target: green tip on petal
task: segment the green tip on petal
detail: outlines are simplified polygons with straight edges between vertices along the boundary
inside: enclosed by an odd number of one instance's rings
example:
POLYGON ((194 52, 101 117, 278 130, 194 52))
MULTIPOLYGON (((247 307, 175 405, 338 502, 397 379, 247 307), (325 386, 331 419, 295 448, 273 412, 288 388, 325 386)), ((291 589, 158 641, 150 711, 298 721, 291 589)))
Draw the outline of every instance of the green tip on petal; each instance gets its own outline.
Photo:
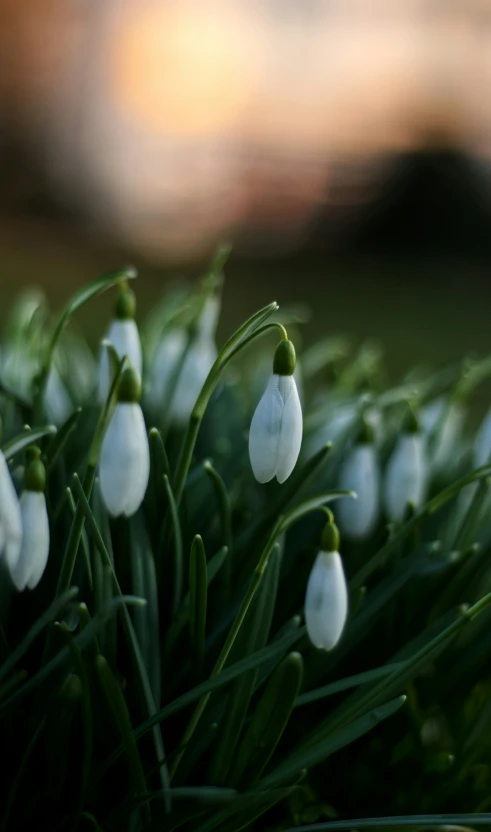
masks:
POLYGON ((334 522, 334 518, 331 512, 328 510, 331 516, 325 526, 322 533, 321 540, 321 547, 324 552, 338 552, 340 547, 340 537, 338 528, 334 522))
POLYGON ((287 339, 283 339, 278 345, 275 351, 273 365, 273 373, 279 375, 290 376, 294 374, 296 363, 296 355, 293 343, 287 339))
POLYGON ((44 465, 40 458, 41 454, 40 449, 36 446, 30 446, 27 450, 27 458, 28 462, 25 473, 25 487, 27 491, 44 492, 46 481, 46 474, 44 465))
POLYGON ((116 318, 121 320, 134 319, 136 312, 136 298, 135 294, 127 285, 123 284, 119 292, 116 304, 115 314, 116 318))
POLYGON ((118 389, 118 402, 137 403, 140 401, 141 395, 141 383, 138 375, 132 367, 127 367, 124 371, 121 378, 118 389))

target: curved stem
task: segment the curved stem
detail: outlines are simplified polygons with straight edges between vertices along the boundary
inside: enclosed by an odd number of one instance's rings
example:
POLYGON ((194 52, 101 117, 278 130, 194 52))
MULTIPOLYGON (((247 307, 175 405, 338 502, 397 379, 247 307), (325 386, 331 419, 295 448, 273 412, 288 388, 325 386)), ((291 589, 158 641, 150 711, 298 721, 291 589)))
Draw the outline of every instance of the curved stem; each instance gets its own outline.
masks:
POLYGON ((260 328, 262 323, 279 307, 274 301, 251 317, 228 341, 219 354, 209 373, 192 411, 187 431, 184 440, 178 464, 174 482, 174 494, 177 506, 179 505, 184 489, 200 425, 210 398, 225 368, 232 358, 245 346, 271 326, 260 328))

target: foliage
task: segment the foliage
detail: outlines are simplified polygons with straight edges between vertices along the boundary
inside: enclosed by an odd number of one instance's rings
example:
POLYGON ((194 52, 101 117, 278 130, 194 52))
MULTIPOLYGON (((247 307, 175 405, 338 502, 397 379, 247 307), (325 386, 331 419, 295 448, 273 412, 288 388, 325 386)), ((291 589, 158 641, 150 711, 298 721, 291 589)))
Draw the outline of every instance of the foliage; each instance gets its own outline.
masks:
MULTIPOLYGON (((441 370, 414 370, 394 389, 384 385, 381 353, 369 343, 356 349, 349 339, 329 337, 299 353, 304 417, 303 451, 293 475, 284 485, 255 483, 248 460, 247 433, 251 416, 271 369, 276 303, 252 315, 222 348, 183 430, 168 415, 184 360, 178 364, 161 405, 149 404, 148 372, 160 341, 178 325, 193 348, 194 322, 208 292, 216 291, 225 256, 220 252, 202 285, 166 296, 141 328, 145 359, 143 404, 149 430, 151 477, 144 504, 134 517, 110 519, 104 507, 96 474, 101 442, 114 406, 114 390, 104 408, 96 406, 97 366, 71 318, 80 306, 135 273, 121 270, 88 286, 54 322, 41 299, 22 298, 7 322, 1 366, 3 448, 19 491, 27 446, 37 441, 46 466, 51 548, 47 571, 36 590, 17 594, 5 574, 0 587, 0 719, 4 768, 0 805, 1 829, 98 830, 276 830, 489 823, 491 784, 491 606, 489 465, 473 470, 472 445, 464 423, 466 405, 475 387, 489 374, 490 360, 467 362, 441 370), (363 541, 340 540, 350 593, 350 614, 342 640, 330 654, 310 645, 302 619, 306 582, 318 549, 325 505, 349 498, 337 489, 339 470, 364 419, 374 422, 379 460, 384 468, 405 420, 408 400, 423 413, 437 402, 438 417, 426 433, 430 496, 423 507, 409 508, 402 524, 388 524, 382 511, 376 529, 363 541), (57 430, 48 422, 56 408, 48 378, 54 366, 70 405, 57 430)), ((280 319, 298 345, 301 326, 288 311, 280 319)))

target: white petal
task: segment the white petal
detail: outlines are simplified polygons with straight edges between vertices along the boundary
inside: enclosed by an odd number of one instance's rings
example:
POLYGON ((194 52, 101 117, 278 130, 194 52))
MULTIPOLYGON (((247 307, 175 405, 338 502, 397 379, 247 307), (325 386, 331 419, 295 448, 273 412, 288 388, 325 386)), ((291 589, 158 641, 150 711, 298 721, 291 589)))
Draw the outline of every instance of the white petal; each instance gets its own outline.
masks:
POLYGON ((208 375, 217 357, 217 351, 213 341, 207 338, 198 338, 188 351, 179 375, 172 402, 172 420, 175 424, 183 426, 188 421, 189 417, 208 375))
POLYGON ((284 406, 284 402, 279 389, 279 376, 275 373, 271 377, 252 418, 249 436, 249 452, 252 470, 256 479, 261 483, 269 482, 275 475, 277 471, 279 442, 284 406))
POLYGON ((348 455, 340 471, 339 488, 343 490, 352 490, 357 493, 358 499, 347 498, 339 500, 336 513, 343 532, 346 536, 355 539, 361 539, 372 532, 377 522, 380 503, 380 476, 375 447, 371 444, 356 444, 348 455))
POLYGON ((104 439, 101 451, 100 470, 100 480, 102 496, 109 513, 115 516, 124 515, 129 516, 135 513, 143 500, 148 483, 150 467, 148 439, 141 407, 135 403, 118 403, 104 439))
MULTIPOLYGON (((106 337, 112 344, 121 359, 125 354, 129 359, 133 368, 141 378, 142 370, 142 355, 140 338, 136 322, 132 319, 117 319, 112 321, 106 337)), ((107 349, 102 346, 100 355, 99 378, 99 401, 102 403, 106 401, 111 385, 110 363, 107 349)))
POLYGON ((339 553, 335 552, 328 553, 321 551, 317 556, 308 581, 305 604, 305 618, 309 637, 314 646, 330 651, 339 641, 346 622, 348 606, 348 597, 345 577, 341 559, 339 553))
POLYGON ((476 468, 484 465, 490 461, 491 451, 491 407, 486 414, 484 419, 477 433, 474 445, 474 464, 476 468))
POLYGON ((73 410, 73 406, 69 396, 58 371, 54 365, 51 365, 47 380, 45 392, 45 405, 47 416, 54 424, 59 425, 63 424, 70 415, 73 410))
POLYGON ((278 383, 278 389, 284 403, 283 414, 280 431, 276 475, 278 482, 283 483, 291 474, 297 461, 301 449, 303 425, 302 411, 296 384, 293 376, 279 376, 278 383))
POLYGON ((420 434, 405 434, 399 438, 395 449, 388 463, 385 480, 385 505, 389 519, 399 522, 403 519, 408 503, 411 502, 417 508, 421 507, 425 497, 427 484, 427 469, 425 453, 424 440, 420 434))
POLYGON ((27 585, 31 590, 38 584, 45 570, 48 558, 50 542, 49 527, 45 498, 44 494, 40 492, 24 491, 21 496, 20 501, 23 531, 22 547, 18 561, 15 567, 11 572, 12 579, 18 590, 23 590, 27 585))
POLYGON ((215 296, 209 296, 206 301, 201 314, 199 324, 199 333, 201 337, 204 340, 212 341, 214 336, 217 325, 220 312, 221 303, 219 298, 215 296))
POLYGON ((164 335, 156 349, 151 364, 149 388, 146 397, 150 406, 156 409, 167 405, 166 399, 170 382, 176 369, 177 363, 181 358, 186 346, 187 338, 186 333, 180 329, 176 329, 164 335))
POLYGON ((0 523, 2 527, 5 549, 5 556, 7 565, 11 571, 15 567, 20 555, 22 539, 22 526, 21 511, 18 498, 11 478, 9 469, 5 457, 0 450, 0 523))

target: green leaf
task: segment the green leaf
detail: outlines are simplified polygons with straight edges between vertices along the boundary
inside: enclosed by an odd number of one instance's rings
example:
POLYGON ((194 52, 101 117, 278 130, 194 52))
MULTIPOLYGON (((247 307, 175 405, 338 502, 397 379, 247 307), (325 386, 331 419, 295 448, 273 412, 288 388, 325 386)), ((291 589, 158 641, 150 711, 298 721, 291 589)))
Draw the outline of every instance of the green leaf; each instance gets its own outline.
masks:
POLYGON ((308 704, 338 693, 382 678, 405 666, 406 662, 391 663, 381 667, 359 673, 305 693, 297 697, 294 707, 297 707, 308 704))
POLYGON ((477 826, 491 824, 491 813, 471 813, 467 814, 437 814, 390 816, 337 821, 297 826, 286 830, 286 832, 338 832, 346 830, 370 828, 403 827, 426 827, 430 826, 459 827, 473 828, 477 826))
POLYGON ((228 584, 230 581, 230 575, 233 553, 233 545, 232 522, 231 509, 229 497, 224 481, 214 468, 208 459, 203 465, 205 471, 209 477, 214 489, 219 511, 221 523, 223 544, 227 547, 229 555, 227 564, 228 584))
POLYGON ((136 270, 132 267, 125 267, 96 279, 84 286, 76 292, 67 304, 60 316, 51 337, 45 358, 44 364, 44 368, 47 372, 51 365, 52 359, 56 346, 63 331, 66 326, 75 313, 81 309, 84 305, 95 297, 123 281, 136 278, 137 274, 136 270))
POLYGON ((5 443, 2 450, 4 455, 7 460, 11 459, 18 453, 26 449, 29 445, 37 443, 41 439, 47 436, 52 436, 58 432, 54 425, 49 425, 42 427, 31 429, 27 424, 22 433, 5 443))
POLYGON ((80 406, 71 414, 48 445, 44 454, 44 459, 49 473, 65 448, 68 441, 77 426, 78 419, 82 411, 80 406))
POLYGON ((147 607, 134 610, 134 626, 138 642, 140 646, 143 663, 146 668, 155 706, 160 708, 161 688, 161 665, 159 615, 159 600, 155 566, 153 554, 141 515, 138 513, 130 519, 132 581, 135 594, 147 598, 147 607))
MULTIPOLYGON (((275 544, 269 560, 264 579, 248 610, 244 623, 230 654, 230 659, 236 662, 261 649, 267 642, 276 600, 281 561, 281 552, 279 544, 275 544)), ((256 667, 238 677, 229 694, 225 713, 220 725, 220 733, 210 768, 210 782, 221 784, 226 782, 228 772, 234 758, 236 747, 239 741, 256 680, 258 668, 256 667)))
POLYGON ((303 672, 303 662, 300 654, 295 652, 289 654, 275 670, 255 710, 247 730, 237 750, 229 780, 231 785, 236 786, 257 782, 272 755, 286 727, 302 682, 303 672))
POLYGON ((406 700, 406 696, 400 696, 386 704, 375 708, 331 735, 330 737, 303 751, 293 753, 259 783, 260 788, 273 788, 296 776, 303 769, 313 767, 337 751, 353 742, 399 710, 406 700))
POLYGON ((174 553, 173 614, 175 615, 179 607, 182 595, 183 581, 183 553, 182 534, 176 500, 168 477, 164 474, 164 485, 170 509, 174 541, 174 553))
MULTIPOLYGON (((106 698, 108 709, 112 713, 122 741, 123 747, 127 756, 132 775, 133 785, 136 792, 146 792, 146 781, 135 738, 133 733, 130 716, 122 693, 105 658, 101 654, 95 658, 95 669, 106 698)), ((142 807, 142 816, 143 822, 149 822, 151 818, 150 810, 146 802, 142 807)))
POLYGON ((207 601, 207 569, 205 549, 200 535, 196 535, 191 546, 189 573, 190 593, 190 608, 189 619, 191 647, 196 660, 198 672, 201 673, 204 659, 207 601))
POLYGON ((53 601, 43 614, 34 623, 20 643, 12 652, 0 668, 0 680, 13 671, 20 660, 27 652, 34 641, 48 624, 54 620, 63 610, 70 601, 73 600, 78 593, 78 588, 72 587, 53 601))

